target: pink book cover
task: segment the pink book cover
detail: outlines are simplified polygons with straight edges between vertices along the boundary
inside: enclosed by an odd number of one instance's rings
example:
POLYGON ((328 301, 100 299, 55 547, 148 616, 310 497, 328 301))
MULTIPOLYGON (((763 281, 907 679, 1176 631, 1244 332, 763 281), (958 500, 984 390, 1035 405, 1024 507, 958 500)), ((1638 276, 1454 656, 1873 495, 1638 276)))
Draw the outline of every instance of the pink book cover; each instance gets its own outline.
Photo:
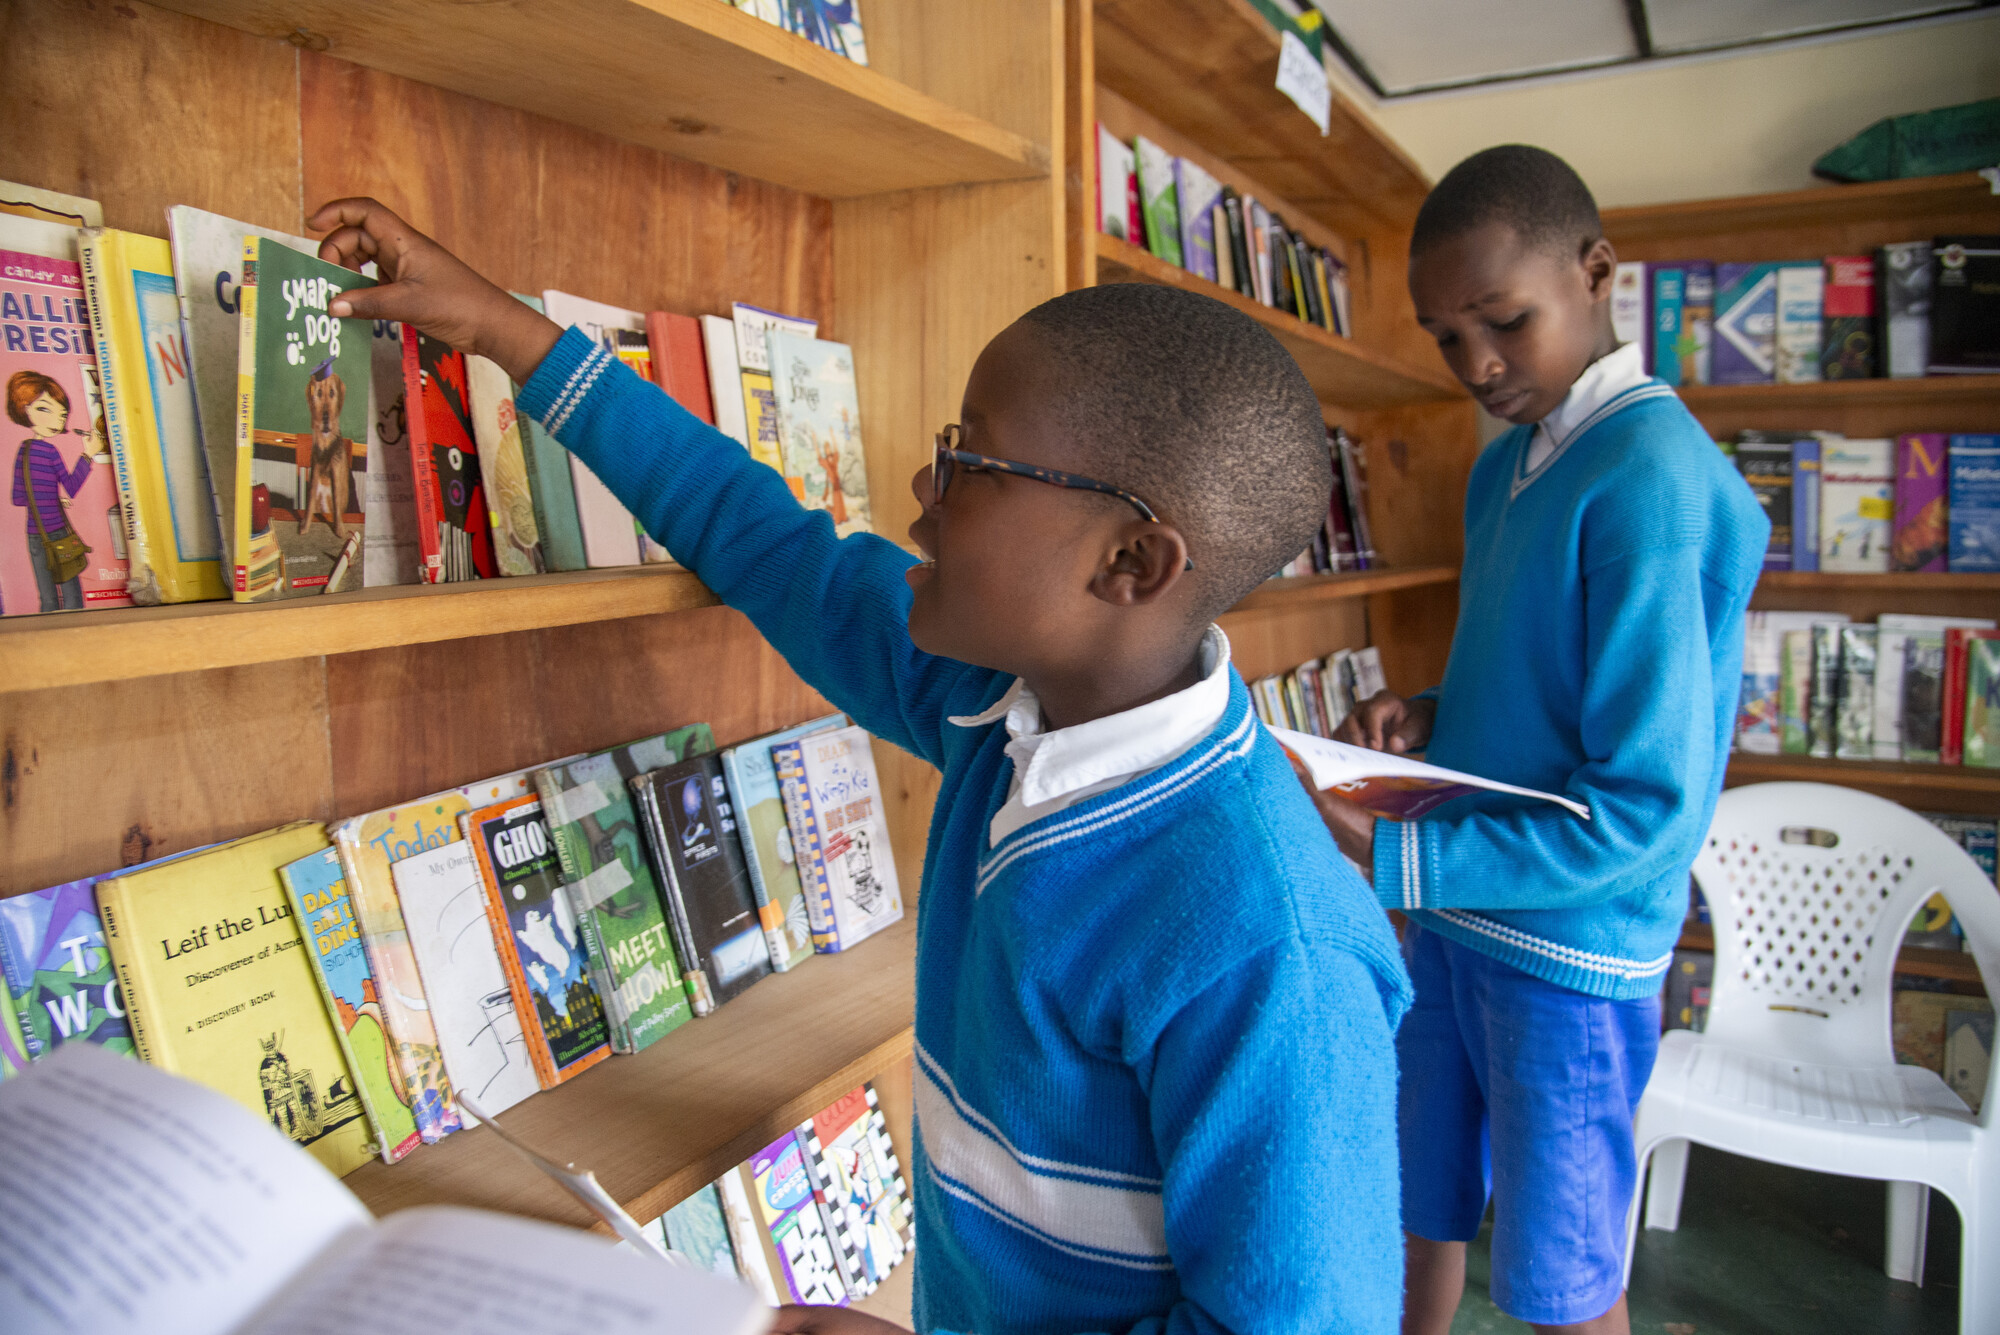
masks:
POLYGON ((125 534, 97 390, 97 372, 78 263, 0 249, 0 375, 5 381, 4 447, 0 449, 8 474, 0 504, 0 615, 133 606, 127 590, 125 534), (56 540, 71 532, 88 548, 82 567, 59 581, 48 565, 41 531, 56 540))
POLYGON ((1947 435, 1936 433, 1912 433, 1899 437, 1896 444, 1896 466, 1890 570, 1898 572, 1946 572, 1949 541, 1947 435))

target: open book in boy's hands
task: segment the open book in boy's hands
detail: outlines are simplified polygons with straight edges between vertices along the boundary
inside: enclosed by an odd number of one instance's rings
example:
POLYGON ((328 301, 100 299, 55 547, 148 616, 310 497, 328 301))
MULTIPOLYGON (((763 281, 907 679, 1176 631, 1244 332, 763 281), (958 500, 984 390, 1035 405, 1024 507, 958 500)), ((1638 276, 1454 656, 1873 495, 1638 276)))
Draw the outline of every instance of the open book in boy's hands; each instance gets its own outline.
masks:
POLYGON ((1428 764, 1405 757, 1272 726, 1271 735, 1306 767, 1316 788, 1333 791, 1379 819, 1402 820, 1418 819, 1441 804, 1476 791, 1489 791, 1552 801, 1589 820, 1589 807, 1570 798, 1498 782, 1428 764))
POLYGON ((417 1207, 379 1221, 313 1157, 226 1095, 91 1045, 70 1043, 0 1086, 0 1323, 12 1335, 86 1331, 98 1335, 370 1335, 374 1332, 478 1331, 483 1335, 546 1335, 555 1330, 598 1335, 753 1335, 768 1328, 772 1313, 747 1285, 617 1248, 607 1240, 556 1225, 463 1208, 417 1207))

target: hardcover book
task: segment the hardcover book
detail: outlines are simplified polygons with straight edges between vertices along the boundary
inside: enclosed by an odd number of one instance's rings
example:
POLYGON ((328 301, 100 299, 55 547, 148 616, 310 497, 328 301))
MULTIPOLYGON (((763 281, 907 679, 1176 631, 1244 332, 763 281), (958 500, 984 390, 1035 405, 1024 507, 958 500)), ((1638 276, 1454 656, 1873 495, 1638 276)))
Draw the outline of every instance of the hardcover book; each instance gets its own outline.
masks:
POLYGON ((1826 270, 1819 262, 1779 265, 1776 290, 1777 323, 1774 341, 1776 359, 1774 379, 1778 383, 1803 383, 1821 380, 1823 302, 1826 286, 1826 270))
MULTIPOLYGON (((97 386, 99 375, 78 262, 0 248, 0 373, 5 375, 14 448, 0 455, 8 467, 7 504, 0 507, 0 615, 132 606, 127 587, 127 537, 113 457, 107 442, 97 386)), ((6 232, 43 226, 14 218, 6 232)))
POLYGON ((806 895, 771 754, 773 747, 846 725, 845 715, 833 714, 724 750, 721 757, 761 924, 774 968, 784 972, 802 963, 814 953, 806 895))
POLYGON ((522 795, 462 816, 465 836, 480 867, 488 916, 527 1042, 543 1088, 553 1088, 610 1056, 609 1031, 601 1001, 591 984, 586 942, 580 934, 560 877, 557 856, 536 798, 522 795))
POLYGON ((1894 503, 1895 452, 1892 440, 1884 439, 1829 439, 1823 442, 1820 483, 1822 487, 1820 569, 1827 571, 1856 572, 1888 572, 1894 503))
POLYGON ((1793 515, 1791 529, 1792 569, 1796 571, 1817 571, 1819 567, 1822 441, 1816 436, 1803 436, 1793 441, 1791 487, 1793 515))
POLYGON ((749 1162, 757 1211, 771 1237, 793 1302, 812 1305, 848 1305, 849 1299, 827 1225, 818 1204, 804 1150, 795 1133, 789 1131, 753 1156, 749 1162))
POLYGON ((803 849, 802 873, 809 868, 808 907, 812 915, 816 949, 829 953, 849 949, 903 917, 903 906, 868 735, 863 728, 849 727, 773 747, 773 759, 793 824, 795 848, 803 849))
POLYGON ((910 1251, 914 1242, 911 1202, 872 1083, 860 1086, 819 1112, 797 1129, 816 1193, 829 1222, 836 1255, 849 1294, 858 1298, 873 1293, 910 1251))
POLYGON ((339 1176, 372 1158, 371 1128, 306 957, 304 942, 280 881, 278 869, 326 846, 325 831, 317 822, 299 822, 144 869, 101 879, 97 889, 105 936, 118 976, 137 1052, 145 1062, 214 1088, 267 1120, 339 1176))
POLYGON ((799 481, 795 488, 807 508, 827 511, 840 537, 871 530, 867 471, 861 432, 853 354, 846 344, 796 336, 776 328, 766 338, 785 476, 799 481))
POLYGON ((1645 366, 1650 371, 1653 363, 1651 341, 1649 336, 1647 263, 1635 261, 1621 261, 1614 272, 1611 294, 1611 316, 1614 336, 1620 344, 1636 344, 1640 346, 1645 366))
POLYGON ((709 379, 710 397, 716 428, 749 450, 751 444, 743 395, 741 368, 737 354, 733 321, 722 317, 704 315, 699 318, 709 379))
POLYGON ((372 323, 367 470, 363 487, 363 511, 367 518, 363 541, 365 587, 422 583, 422 553, 419 541, 413 461, 409 447, 407 389, 403 372, 402 325, 389 320, 372 323))
MULTIPOLYGON (((241 354, 239 300, 246 239, 264 238, 306 255, 317 255, 317 241, 246 224, 225 216, 186 206, 173 206, 166 213, 173 282, 193 390, 200 446, 206 465, 206 477, 198 477, 201 493, 215 509, 215 527, 222 561, 233 571, 236 491, 236 413, 241 354)), ((220 571, 216 598, 228 596, 226 571, 220 571)))
POLYGON ((1950 550, 1947 563, 1951 572, 2000 572, 2000 434, 1951 436, 1948 453, 1950 550))
POLYGON ((302 932, 306 955, 339 1046, 384 1162, 393 1164, 422 1143, 413 1115, 404 1099, 399 1070, 382 1023, 378 987, 369 966, 335 849, 327 846, 278 869, 286 900, 302 932))
POLYGON ((1927 374, 1929 354, 1929 331, 1934 265, 1931 245, 1927 240, 1886 245, 1879 252, 1877 271, 1881 282, 1882 363, 1888 376, 1895 378, 1920 378, 1927 374))
MULTIPOLYGON (((546 567, 553 571, 573 571, 589 568, 580 527, 569 453, 533 417, 519 417, 523 452, 530 475, 530 494, 546 567)), ((542 298, 513 293, 516 298, 540 313, 543 309, 542 298)), ((518 399, 519 385, 513 388, 518 399)))
POLYGON ((1772 383, 1775 369, 1775 337, 1777 318, 1777 265, 1770 263, 1720 263, 1716 269, 1710 382, 1719 385, 1772 383))
POLYGON ((1118 139, 1100 122, 1097 126, 1097 177, 1099 230, 1105 234, 1135 244, 1143 244, 1143 238, 1132 235, 1129 230, 1128 187, 1136 166, 1136 158, 1132 148, 1118 139))
POLYGON ((1896 473, 1891 542, 1891 570, 1901 572, 1945 572, 1949 550, 1948 461, 1948 436, 1934 433, 1911 433, 1896 440, 1896 473))
POLYGON ((763 934, 740 843, 740 833, 718 757, 708 753, 634 778, 630 783, 642 815, 656 866, 661 870, 670 923, 692 987, 695 1014, 707 1014, 772 972, 770 949, 763 934))
POLYGON ((496 567, 502 576, 541 574, 546 571, 522 435, 524 420, 516 413, 513 382, 498 364, 480 355, 465 357, 468 397, 496 567))
POLYGON ((493 578, 497 573, 481 463, 474 427, 466 356, 406 324, 403 335, 407 414, 424 581, 431 584, 493 578))
POLYGON ((1173 156, 1142 135, 1135 138, 1136 172, 1141 195, 1146 247, 1154 256, 1176 265, 1184 264, 1180 240, 1180 219, 1174 182, 1173 156))
POLYGON ((233 589, 236 601, 264 601, 363 588, 369 393, 372 376, 372 323, 327 315, 328 304, 342 292, 374 285, 370 279, 259 236, 245 238, 240 337, 233 589))
MULTIPOLYGON (((636 520, 600 479, 575 455, 566 455, 571 473, 573 497, 585 553, 590 568, 612 568, 641 564, 643 557, 636 520)), ((545 314, 558 325, 577 328, 597 345, 616 356, 620 354, 618 331, 644 332, 644 316, 636 312, 549 289, 542 294, 545 314)))
POLYGON ((713 749, 713 736, 707 724, 697 724, 533 771, 533 781, 546 815, 566 887, 568 908, 589 946, 587 963, 604 1006, 613 1051, 640 1051, 690 1018, 690 981, 670 939, 660 887, 646 853, 646 839, 631 801, 628 784, 637 776, 713 749))
POLYGON ((134 1049, 97 908, 94 877, 0 900, 0 972, 27 1056, 41 1057, 67 1041, 92 1042, 129 1056, 134 1049))
POLYGON ((694 317, 655 310, 646 316, 646 333, 655 382, 691 414, 713 426, 715 418, 700 324, 694 317))
POLYGON ((1751 490, 1771 527, 1763 566, 1764 570, 1787 570, 1791 568, 1793 538, 1792 531, 1792 465, 1794 437, 1790 434, 1746 430, 1738 434, 1734 459, 1738 469, 1751 490))
POLYGON ((1216 261, 1216 242, 1211 211, 1220 196, 1220 183, 1200 165, 1188 159, 1176 157, 1172 163, 1183 262, 1188 271, 1211 282, 1217 281, 1219 274, 1216 261))
POLYGON ((225 593, 214 502, 210 493, 169 244, 161 239, 108 229, 89 229, 79 235, 78 252, 100 374, 100 390, 125 523, 132 600, 141 605, 223 598, 225 593))
POLYGON ((1930 374, 1992 374, 2000 371, 2000 236, 1957 236, 1937 238, 1932 246, 1935 267, 1930 326, 1930 345, 1927 369, 1930 374))
POLYGON ((1872 255, 1836 256, 1825 259, 1824 331, 1821 370, 1824 380, 1869 379, 1877 375, 1875 284, 1875 267, 1872 255))

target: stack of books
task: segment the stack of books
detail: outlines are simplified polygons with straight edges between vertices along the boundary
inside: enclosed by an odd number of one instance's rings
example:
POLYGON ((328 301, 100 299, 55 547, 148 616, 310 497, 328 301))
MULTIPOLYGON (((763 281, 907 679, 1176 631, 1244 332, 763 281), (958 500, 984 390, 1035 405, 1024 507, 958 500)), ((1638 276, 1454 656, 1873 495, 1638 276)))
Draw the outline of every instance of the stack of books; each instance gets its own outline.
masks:
POLYGON ((1330 738, 1353 707, 1387 688, 1377 647, 1339 651, 1320 659, 1310 661, 1287 673, 1263 676, 1249 686, 1253 706, 1265 725, 1330 738))
POLYGON ((1378 562, 1367 512, 1367 464, 1364 444, 1339 427, 1327 427, 1327 441, 1332 464, 1333 486, 1327 519, 1309 547, 1276 573, 1282 577, 1375 569, 1378 562))

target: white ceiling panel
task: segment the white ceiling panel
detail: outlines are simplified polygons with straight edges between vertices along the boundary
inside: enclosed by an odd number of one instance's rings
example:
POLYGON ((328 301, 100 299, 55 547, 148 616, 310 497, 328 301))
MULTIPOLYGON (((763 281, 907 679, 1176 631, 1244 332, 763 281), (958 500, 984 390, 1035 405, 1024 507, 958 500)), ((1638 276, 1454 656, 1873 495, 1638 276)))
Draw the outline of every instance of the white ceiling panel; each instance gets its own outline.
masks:
POLYGON ((1491 0, 1313 0, 1338 36, 1373 75, 1385 93, 1394 94, 1475 81, 1576 68, 1635 58, 1638 53, 1623 0, 1538 0, 1525 4, 1498 4, 1491 0))
POLYGON ((1951 10, 1975 7, 1974 0, 1643 0, 1655 52, 1666 53, 1702 50, 1908 18, 1951 10))

